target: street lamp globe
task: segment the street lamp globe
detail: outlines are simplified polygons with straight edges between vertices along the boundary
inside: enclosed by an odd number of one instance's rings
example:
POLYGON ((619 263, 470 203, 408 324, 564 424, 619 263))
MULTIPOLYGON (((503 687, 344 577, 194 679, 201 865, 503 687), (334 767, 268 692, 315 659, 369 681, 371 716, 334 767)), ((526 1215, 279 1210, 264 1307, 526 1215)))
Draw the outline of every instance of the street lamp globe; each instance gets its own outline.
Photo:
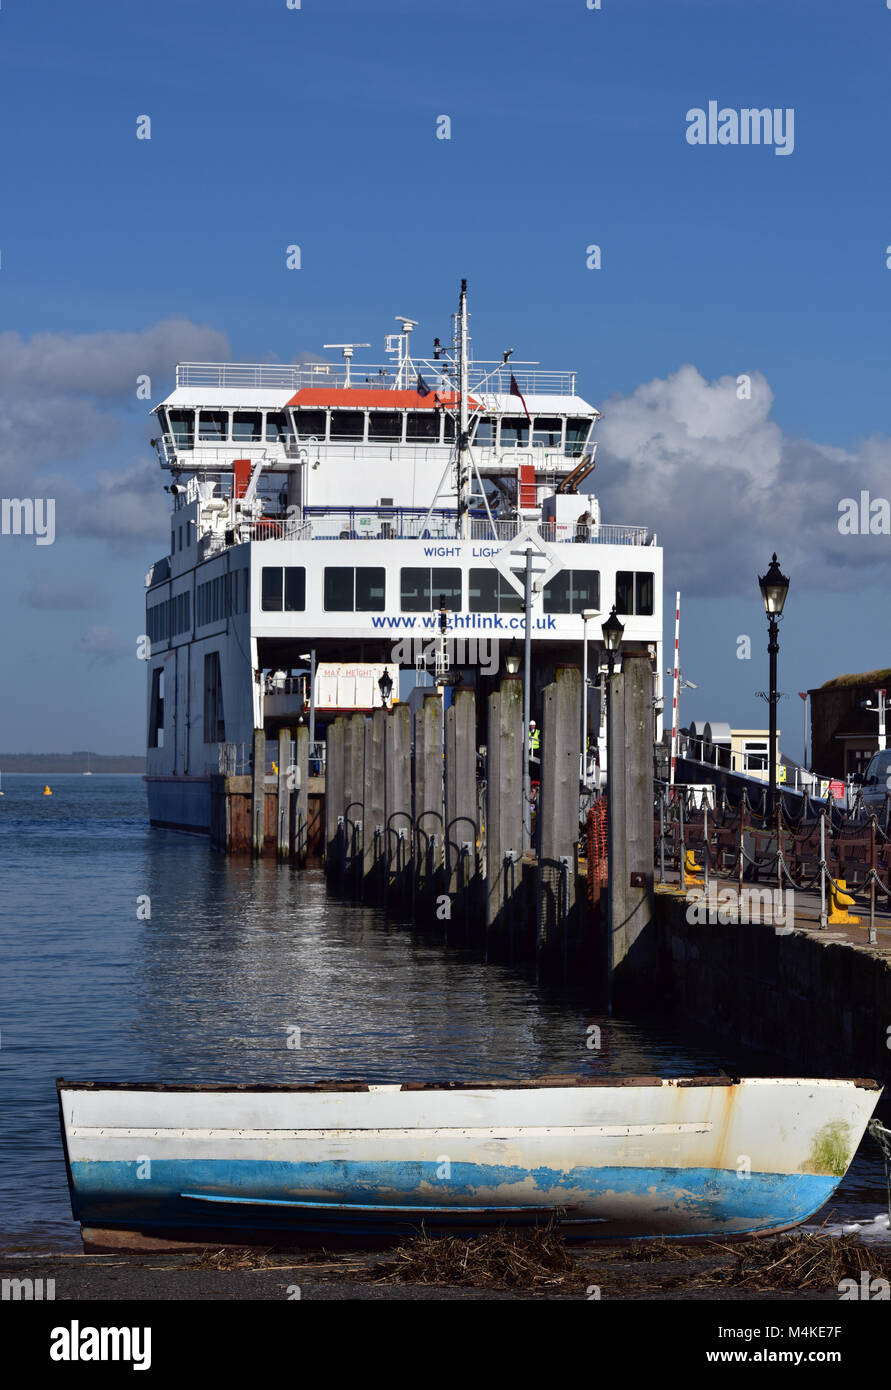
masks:
POLYGON ((393 681, 386 667, 378 680, 378 684, 382 700, 384 706, 388 707, 393 688, 393 681))
POLYGON ((619 650, 624 632, 624 626, 618 618, 615 603, 608 618, 602 625, 602 632, 605 649, 613 654, 619 650))
POLYGON ((774 553, 769 567, 766 574, 758 579, 766 614, 770 618, 777 618, 781 615, 788 592, 790 581, 781 571, 778 562, 776 553, 774 553))

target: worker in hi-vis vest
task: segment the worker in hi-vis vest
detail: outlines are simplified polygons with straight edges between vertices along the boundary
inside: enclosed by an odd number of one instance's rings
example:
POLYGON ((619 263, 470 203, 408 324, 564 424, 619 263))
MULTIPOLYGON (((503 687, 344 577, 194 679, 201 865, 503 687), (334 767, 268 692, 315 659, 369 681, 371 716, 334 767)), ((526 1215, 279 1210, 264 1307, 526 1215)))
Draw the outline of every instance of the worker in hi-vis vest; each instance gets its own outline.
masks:
POLYGON ((530 720, 529 729, 529 754, 530 758, 538 759, 540 743, 540 733, 534 720, 530 720))

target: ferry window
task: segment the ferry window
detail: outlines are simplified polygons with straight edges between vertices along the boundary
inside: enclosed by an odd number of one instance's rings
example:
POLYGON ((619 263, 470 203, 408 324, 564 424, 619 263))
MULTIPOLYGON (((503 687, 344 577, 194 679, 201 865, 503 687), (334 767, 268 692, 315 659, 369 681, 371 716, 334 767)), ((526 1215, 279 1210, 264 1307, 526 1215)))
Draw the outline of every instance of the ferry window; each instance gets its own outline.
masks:
POLYGON ((156 668, 152 673, 148 746, 155 748, 163 746, 163 708, 164 704, 163 695, 163 668, 156 668))
POLYGON ((407 424, 406 437, 408 441, 429 442, 439 442, 439 413, 434 410, 407 412, 407 424))
POLYGON ((281 567, 263 567, 261 579, 261 610, 266 611, 281 611, 283 606, 283 572, 281 567))
POLYGON ((171 556, 175 553, 176 547, 176 532, 175 528, 171 528, 171 556))
POLYGON ((332 411, 331 422, 331 440, 351 440, 362 439, 364 435, 364 411, 332 411))
POLYGON ((288 415, 283 411, 276 412, 270 411, 266 415, 265 435, 267 442, 281 442, 290 433, 288 415))
POLYGON ((495 421, 487 418, 481 418, 477 424, 474 442, 478 447, 485 448, 495 448, 495 421))
POLYGON ((232 430, 232 442, 253 442, 260 441, 262 437, 261 428, 262 418, 260 412, 237 411, 233 413, 232 430))
POLYGON ((324 607, 326 611, 354 611, 354 571, 352 567, 326 567, 324 571, 324 607))
POLYGON ((445 414, 443 421, 443 440, 450 441, 455 439, 455 418, 449 414, 445 414))
POLYGON ((570 456, 579 456, 584 452, 584 448, 588 435, 591 423, 590 419, 582 417, 580 418, 568 418, 566 428, 566 454, 570 456))
POLYGON ((369 415, 369 440, 397 442, 402 440, 402 412, 372 411, 369 415))
POLYGON ((469 572, 468 605, 470 611, 507 613, 522 612, 524 605, 522 597, 516 593, 506 579, 491 567, 471 568, 469 572))
POLYGON ((400 572, 401 606, 404 611, 415 612, 430 612, 439 608, 441 604, 452 611, 461 610, 461 570, 457 568, 404 567, 400 572))
POLYGON ((553 614, 568 614, 572 611, 571 606, 571 572, 563 570, 543 587, 543 612, 553 614))
POLYGON ((522 447, 528 445, 529 433, 528 422, 525 417, 504 417, 501 422, 501 448, 522 447))
POLYGON ((178 545, 179 551, 182 551, 183 545, 183 527, 179 525, 178 532, 178 545))
POLYGON ((652 615, 654 611, 654 575, 650 573, 637 573, 635 577, 635 612, 639 615, 652 615))
POLYGON ((169 410, 170 431, 173 435, 176 446, 180 448, 191 449, 194 443, 194 410, 169 410))
MULTIPOLYGON (((326 412, 322 410, 297 409, 294 413, 295 425, 299 438, 304 440, 312 437, 318 440, 324 440, 326 433, 326 412)), ((361 413, 355 413, 357 418, 361 421, 362 417, 361 413)), ((362 431, 361 424, 358 433, 361 438, 362 431)), ((337 412, 339 416, 348 412, 337 412)), ((332 438, 335 432, 332 427, 332 438)))
POLYGON ((358 567, 356 571, 355 594, 355 607, 357 611, 383 611, 385 604, 385 567, 358 567))
POLYGON ((285 611, 303 611, 305 607, 306 574, 305 567, 286 567, 284 572, 285 576, 284 591, 284 605, 285 611))
POLYGON ((547 613, 580 614, 586 609, 599 607, 600 597, 600 571, 580 570, 572 571, 562 571, 546 585, 543 591, 543 611, 547 613))
POLYGON ((633 588, 634 576, 632 572, 618 572, 616 578, 616 608, 618 614, 628 615, 633 614, 633 588))
POLYGON ((533 436, 533 445, 554 448, 560 448, 562 443, 562 421, 555 417, 536 417, 534 421, 533 436))
POLYGON ((631 615, 650 616, 654 613, 654 574, 646 572, 635 573, 629 572, 618 572, 616 582, 616 605, 618 613, 631 615))
POLYGON ((212 442, 218 442, 225 441, 228 437, 228 412, 222 411, 200 411, 199 416, 199 441, 212 442))

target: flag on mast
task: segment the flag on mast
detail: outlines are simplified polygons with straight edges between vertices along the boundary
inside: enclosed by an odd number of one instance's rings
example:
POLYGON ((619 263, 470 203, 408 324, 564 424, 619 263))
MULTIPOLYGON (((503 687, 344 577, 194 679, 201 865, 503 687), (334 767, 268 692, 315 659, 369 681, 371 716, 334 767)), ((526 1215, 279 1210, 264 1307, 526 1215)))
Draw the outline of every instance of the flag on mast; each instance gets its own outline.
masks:
POLYGON ((523 407, 527 420, 531 427, 531 421, 525 399, 514 376, 511 372, 510 381, 510 395, 518 397, 523 407))

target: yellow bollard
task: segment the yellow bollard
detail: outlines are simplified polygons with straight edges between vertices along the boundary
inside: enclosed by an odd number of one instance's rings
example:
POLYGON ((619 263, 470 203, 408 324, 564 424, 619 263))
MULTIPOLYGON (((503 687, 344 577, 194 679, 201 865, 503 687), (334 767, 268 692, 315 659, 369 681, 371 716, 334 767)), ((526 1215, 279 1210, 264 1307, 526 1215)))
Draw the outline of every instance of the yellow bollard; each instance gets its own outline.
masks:
POLYGON ((695 853, 691 848, 685 851, 685 878, 688 885, 692 884, 695 886, 703 882, 702 875, 702 871, 695 858, 695 853))
POLYGON ((854 904, 854 898, 846 892, 846 879, 838 879, 835 884, 830 883, 830 912, 826 922, 830 925, 859 925, 862 919, 858 916, 852 915, 846 910, 854 904))

